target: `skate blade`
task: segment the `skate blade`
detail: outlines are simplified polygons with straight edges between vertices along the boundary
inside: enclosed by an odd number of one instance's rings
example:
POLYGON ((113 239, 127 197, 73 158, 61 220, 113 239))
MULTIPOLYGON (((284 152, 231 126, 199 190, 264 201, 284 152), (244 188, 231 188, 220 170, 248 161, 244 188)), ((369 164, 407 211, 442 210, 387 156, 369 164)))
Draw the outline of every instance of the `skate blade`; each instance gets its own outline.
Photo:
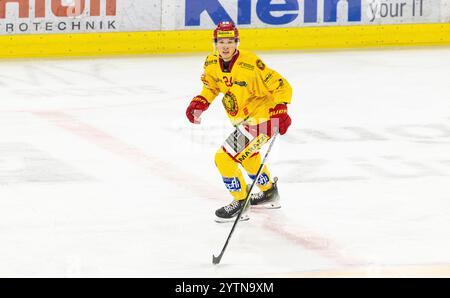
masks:
POLYGON ((264 203, 266 204, 255 205, 251 205, 252 209, 279 209, 281 208, 281 204, 279 203, 264 203))
MULTIPOLYGON (((229 218, 220 218, 216 216, 215 221, 215 222, 220 223, 234 222, 236 219, 235 217, 229 218)), ((240 221, 246 221, 250 219, 248 215, 249 214, 244 214, 242 215, 241 216, 240 221)))
POLYGON ((277 209, 281 208, 281 205, 279 201, 275 201, 273 202, 269 202, 261 204, 255 205, 251 205, 251 208, 254 209, 277 209))

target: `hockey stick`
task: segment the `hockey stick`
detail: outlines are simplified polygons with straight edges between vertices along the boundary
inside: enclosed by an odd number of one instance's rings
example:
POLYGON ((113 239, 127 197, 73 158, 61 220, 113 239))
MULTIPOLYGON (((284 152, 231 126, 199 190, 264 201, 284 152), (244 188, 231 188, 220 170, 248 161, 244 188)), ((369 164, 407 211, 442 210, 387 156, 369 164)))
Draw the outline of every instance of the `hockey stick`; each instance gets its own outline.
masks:
POLYGON ((213 264, 219 264, 224 254, 229 242, 232 235, 238 223, 243 212, 247 207, 249 203, 250 199, 250 195, 253 188, 263 168, 267 158, 271 150, 276 138, 278 134, 278 131, 276 131, 273 136, 273 139, 269 146, 269 147, 263 159, 254 179, 247 193, 244 206, 239 212, 234 223, 230 232, 223 248, 219 256, 215 257, 213 253, 213 264))

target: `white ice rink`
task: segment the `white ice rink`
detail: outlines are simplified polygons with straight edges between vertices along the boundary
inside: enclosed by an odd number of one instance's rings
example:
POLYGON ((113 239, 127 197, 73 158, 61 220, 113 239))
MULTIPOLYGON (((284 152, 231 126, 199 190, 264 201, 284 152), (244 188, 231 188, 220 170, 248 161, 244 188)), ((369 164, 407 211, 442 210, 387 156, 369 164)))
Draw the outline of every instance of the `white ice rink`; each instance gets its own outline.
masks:
POLYGON ((290 112, 293 122, 288 133, 277 140, 267 162, 271 175, 278 176, 282 209, 251 212, 251 221, 240 222, 219 267, 212 265, 212 254, 219 254, 232 224, 218 224, 213 221, 215 210, 231 201, 214 164, 214 153, 232 129, 219 98, 202 117, 202 124, 194 127, 184 116, 189 100, 201 90, 200 76, 205 55, 98 59, 0 61, 0 276, 23 277, 51 276, 72 277, 285 277, 322 276, 450 276, 450 48, 424 48, 325 52, 260 52, 260 57, 289 80, 295 90, 290 112))

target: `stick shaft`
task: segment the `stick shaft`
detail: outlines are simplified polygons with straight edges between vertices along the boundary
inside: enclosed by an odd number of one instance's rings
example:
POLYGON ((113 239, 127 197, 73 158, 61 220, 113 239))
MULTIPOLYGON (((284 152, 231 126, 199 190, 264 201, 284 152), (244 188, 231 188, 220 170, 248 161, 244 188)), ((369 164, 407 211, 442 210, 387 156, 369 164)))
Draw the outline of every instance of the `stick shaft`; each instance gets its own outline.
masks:
POLYGON ((271 150, 276 138, 279 132, 275 132, 273 136, 272 140, 266 153, 263 159, 252 183, 247 193, 244 206, 239 212, 234 223, 225 243, 219 256, 217 257, 216 258, 213 254, 213 264, 219 264, 223 255, 224 254, 232 235, 243 212, 246 208, 249 203, 250 200, 249 200, 251 192, 264 166, 268 156, 271 150))

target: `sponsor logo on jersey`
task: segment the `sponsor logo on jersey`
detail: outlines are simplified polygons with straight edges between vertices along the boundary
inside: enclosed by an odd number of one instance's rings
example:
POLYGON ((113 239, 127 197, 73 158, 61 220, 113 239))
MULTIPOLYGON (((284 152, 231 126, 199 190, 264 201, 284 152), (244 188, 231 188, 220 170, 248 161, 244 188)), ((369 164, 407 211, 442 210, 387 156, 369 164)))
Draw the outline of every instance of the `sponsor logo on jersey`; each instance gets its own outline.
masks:
POLYGON ((204 65, 205 67, 209 65, 217 64, 218 63, 217 59, 211 59, 213 60, 209 60, 205 61, 204 65))
POLYGON ((235 84, 242 87, 247 87, 248 83, 247 85, 247 82, 243 81, 234 81, 234 85, 235 84))
POLYGON ((236 98, 234 94, 230 92, 227 92, 224 96, 222 100, 223 105, 229 115, 234 116, 236 116, 238 112, 238 104, 236 98))
POLYGON ((279 82, 279 86, 276 88, 278 89, 284 86, 284 82, 283 79, 279 79, 278 82, 279 82))
POLYGON ((264 79, 264 83, 266 83, 270 80, 273 75, 272 72, 268 74, 267 74, 265 78, 264 79))
POLYGON ((264 70, 265 69, 265 65, 259 58, 256 62, 257 67, 261 70, 264 70))
POLYGON ((203 73, 201 76, 201 80, 206 88, 207 86, 208 88, 208 80, 206 79, 206 75, 203 73))
POLYGON ((254 65, 243 62, 239 62, 238 65, 239 66, 242 68, 249 70, 254 70, 254 65))

